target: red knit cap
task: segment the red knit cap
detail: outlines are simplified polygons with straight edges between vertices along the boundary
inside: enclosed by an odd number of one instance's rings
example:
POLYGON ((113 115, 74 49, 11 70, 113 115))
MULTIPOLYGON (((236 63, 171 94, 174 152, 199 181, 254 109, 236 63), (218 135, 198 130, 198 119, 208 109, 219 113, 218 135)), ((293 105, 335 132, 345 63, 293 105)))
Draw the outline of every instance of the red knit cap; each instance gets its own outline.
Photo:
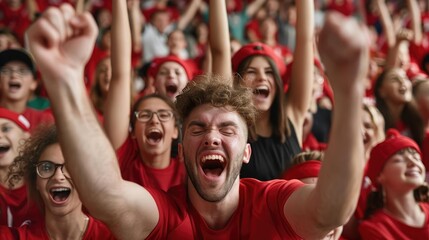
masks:
POLYGON ((258 55, 266 56, 272 59, 276 65, 280 74, 280 77, 284 75, 286 71, 286 67, 284 62, 281 58, 279 54, 278 54, 269 46, 259 42, 257 43, 253 43, 242 46, 234 55, 232 58, 232 67, 234 72, 237 72, 239 66, 242 62, 242 61, 251 56, 258 55))
POLYGON ((386 134, 386 139, 382 142, 378 144, 372 149, 369 160, 366 167, 366 174, 370 179, 375 187, 376 186, 377 180, 378 175, 379 175, 388 159, 399 151, 405 148, 414 148, 421 156, 421 152, 419 146, 411 139, 402 135, 395 129, 389 129, 386 134))
POLYGON ((0 108, 0 118, 8 119, 18 125, 23 130, 28 132, 30 128, 30 124, 29 122, 23 115, 19 114, 16 113, 4 108, 0 108))
POLYGON ((170 56, 161 57, 153 59, 148 70, 148 76, 154 77, 155 78, 160 68, 160 66, 167 62, 175 62, 181 65, 184 69, 187 75, 189 81, 190 80, 191 80, 193 76, 192 71, 190 67, 184 60, 174 55, 168 55, 170 56))
POLYGON ((313 177, 318 177, 322 164, 322 162, 318 160, 310 160, 293 166, 284 172, 281 178, 284 179, 288 180, 295 179, 301 179, 313 177))

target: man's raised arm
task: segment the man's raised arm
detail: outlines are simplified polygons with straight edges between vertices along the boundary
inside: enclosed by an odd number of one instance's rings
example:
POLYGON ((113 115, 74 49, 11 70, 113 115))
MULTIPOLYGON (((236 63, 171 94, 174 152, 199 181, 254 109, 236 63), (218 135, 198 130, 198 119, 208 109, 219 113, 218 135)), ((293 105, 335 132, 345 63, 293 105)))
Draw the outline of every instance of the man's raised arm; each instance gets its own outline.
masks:
MULTIPOLYGON (((122 180, 114 150, 105 135, 95 116, 84 85, 83 78, 84 67, 90 56, 97 34, 97 27, 93 18, 88 12, 82 14, 76 13, 70 5, 66 4, 58 8, 50 8, 27 30, 27 44, 37 63, 40 68, 45 86, 52 103, 52 107, 58 128, 60 139, 60 144, 63 151, 67 166, 77 188, 81 199, 92 215, 106 223, 117 237, 123 239, 138 239, 146 236, 152 231, 158 220, 155 202, 149 193, 143 188, 135 184, 122 180)), ((113 0, 122 3, 126 5, 125 1, 113 0)))
POLYGON ((304 186, 292 194, 285 204, 284 213, 289 222, 298 234, 305 239, 322 238, 333 229, 346 223, 355 209, 360 191, 364 166, 364 151, 361 130, 362 100, 364 93, 364 86, 363 81, 367 71, 369 59, 368 50, 368 40, 366 32, 356 21, 344 18, 339 13, 332 13, 327 15, 326 21, 319 38, 319 49, 322 60, 326 68, 327 75, 334 91, 334 103, 333 122, 328 146, 316 186, 304 186))

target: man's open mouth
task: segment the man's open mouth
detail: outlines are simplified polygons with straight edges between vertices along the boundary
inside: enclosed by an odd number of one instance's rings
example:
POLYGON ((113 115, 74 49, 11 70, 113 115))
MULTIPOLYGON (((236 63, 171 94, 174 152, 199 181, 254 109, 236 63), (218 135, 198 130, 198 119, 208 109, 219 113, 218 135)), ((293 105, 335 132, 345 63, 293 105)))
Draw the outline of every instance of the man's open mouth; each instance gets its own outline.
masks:
POLYGON ((226 164, 224 159, 222 156, 218 155, 207 155, 202 158, 202 169, 205 175, 208 176, 220 176, 224 169, 226 164))
POLYGON ((60 188, 53 188, 50 190, 50 194, 52 198, 56 203, 60 203, 65 202, 71 193, 71 189, 66 187, 62 187, 60 188))

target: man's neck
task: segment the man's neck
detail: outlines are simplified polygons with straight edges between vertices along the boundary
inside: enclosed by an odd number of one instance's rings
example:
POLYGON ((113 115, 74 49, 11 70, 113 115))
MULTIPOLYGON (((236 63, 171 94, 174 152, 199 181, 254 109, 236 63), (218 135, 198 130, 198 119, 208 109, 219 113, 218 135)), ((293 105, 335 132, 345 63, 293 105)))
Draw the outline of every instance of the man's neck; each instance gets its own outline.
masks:
POLYGON ((28 107, 26 106, 27 102, 25 101, 13 101, 15 102, 5 100, 1 100, 0 102, 0 106, 4 108, 6 108, 14 112, 22 114, 26 109, 28 107))
POLYGON ((238 176, 235 182, 225 198, 220 201, 216 202, 210 202, 203 199, 198 193, 193 186, 190 180, 188 180, 188 195, 193 206, 202 217, 206 223, 209 228, 216 230, 224 228, 227 224, 237 209, 239 205, 239 180, 238 176))

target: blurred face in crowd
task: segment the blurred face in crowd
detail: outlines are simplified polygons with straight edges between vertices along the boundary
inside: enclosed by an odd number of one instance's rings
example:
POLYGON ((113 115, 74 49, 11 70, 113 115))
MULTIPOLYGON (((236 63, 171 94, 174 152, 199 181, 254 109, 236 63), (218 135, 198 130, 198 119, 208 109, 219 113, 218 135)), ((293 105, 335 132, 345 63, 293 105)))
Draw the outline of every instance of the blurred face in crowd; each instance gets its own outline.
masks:
POLYGON ((34 78, 33 74, 26 64, 18 61, 11 61, 3 66, 0 70, 0 79, 1 97, 10 101, 26 101, 32 93, 37 87, 37 83, 34 78))
POLYGON ((188 78, 185 70, 183 66, 175 61, 169 61, 162 64, 159 69, 157 75, 156 73, 155 87, 158 93, 165 95, 171 99, 174 102, 177 95, 181 92, 188 82, 188 78))
POLYGON ((98 63, 96 71, 96 81, 98 81, 98 84, 103 95, 106 96, 108 92, 110 84, 112 74, 111 63, 110 58, 104 58, 98 63))
POLYGON ((394 68, 387 73, 379 90, 380 96, 388 102, 395 104, 403 104, 409 102, 412 98, 411 87, 411 83, 406 75, 405 71, 399 68, 394 68))
POLYGON ((152 15, 152 24, 153 24, 155 28, 157 28, 160 33, 163 33, 167 27, 170 23, 170 16, 168 12, 166 11, 158 11, 152 15))
POLYGON ((167 42, 168 47, 171 53, 177 56, 181 56, 179 55, 182 50, 186 49, 187 44, 186 41, 185 36, 183 32, 179 30, 176 30, 171 33, 170 34, 168 39, 167 42))
POLYGON ((4 168, 9 166, 12 163, 16 156, 18 156, 19 150, 20 141, 30 136, 30 135, 17 125, 17 124, 10 120, 5 118, 0 118, 0 168, 4 168))

